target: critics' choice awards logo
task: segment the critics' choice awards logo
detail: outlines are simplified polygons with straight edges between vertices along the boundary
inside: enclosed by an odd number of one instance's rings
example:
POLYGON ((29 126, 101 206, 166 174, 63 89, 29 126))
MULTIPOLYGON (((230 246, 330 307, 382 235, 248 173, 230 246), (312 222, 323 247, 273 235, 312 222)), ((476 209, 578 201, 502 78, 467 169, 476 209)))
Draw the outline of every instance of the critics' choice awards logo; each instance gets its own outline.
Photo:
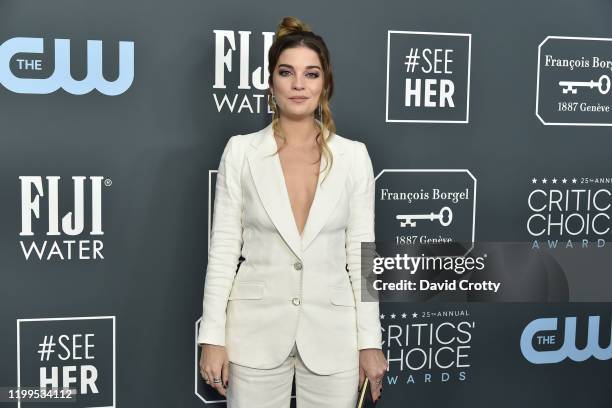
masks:
POLYGON ((601 248, 605 246, 610 233, 611 220, 612 178, 608 177, 597 178, 573 177, 535 177, 530 180, 530 189, 527 196, 527 204, 528 214, 526 224, 526 229, 532 242, 531 249, 544 249, 601 248))
POLYGON ((70 181, 62 181, 59 176, 20 176, 21 196, 21 215, 20 247, 26 260, 34 259, 43 261, 64 260, 93 260, 104 259, 103 252, 102 198, 103 186, 109 187, 113 182, 101 176, 73 176, 70 181))
POLYGON ((401 31, 388 31, 387 52, 386 122, 469 123, 470 65, 471 57, 471 34, 401 31))
POLYGON ((81 68, 83 61, 71 61, 71 39, 54 39, 54 53, 45 52, 44 38, 15 37, 8 40, 0 45, 0 83, 11 92, 26 94, 47 94, 55 92, 60 88, 71 94, 78 95, 86 94, 96 89, 102 94, 112 96, 124 93, 132 84, 134 77, 134 43, 129 41, 119 41, 118 70, 118 77, 113 81, 106 81, 103 72, 103 42, 98 40, 88 40, 86 47, 87 58, 85 68, 81 70, 87 73, 85 78, 78 80, 73 78, 71 71, 81 68))
POLYGON ((376 194, 377 228, 385 232, 388 241, 392 239, 394 245, 419 245, 463 243, 473 243, 475 238, 476 186, 476 179, 470 171, 461 169, 384 169, 376 178, 376 194))
POLYGON ((76 390, 76 400, 68 405, 77 408, 115 408, 115 350, 115 316, 96 316, 94 317, 79 317, 24 319, 17 319, 17 353, 18 387, 31 387, 43 389, 58 388, 67 388, 76 390))
POLYGON ((470 317, 468 310, 446 310, 431 312, 413 312, 398 311, 390 313, 381 314, 380 318, 382 327, 383 347, 390 368, 383 386, 390 386, 402 384, 451 383, 463 382, 467 379, 471 365, 471 345, 476 324, 470 317))
POLYGON ((536 115, 544 125, 607 126, 612 126, 612 38, 592 38, 549 36, 538 46, 538 60, 536 106, 536 115))
POLYGON ((606 325, 599 316, 589 316, 587 325, 586 333, 579 333, 578 327, 584 328, 584 325, 578 325, 577 317, 555 318, 541 318, 534 320, 527 325, 523 331, 520 340, 520 348, 525 359, 534 364, 552 364, 561 362, 567 358, 576 362, 582 362, 592 357, 598 360, 612 360, 612 322, 606 325), (600 343, 600 337, 607 343, 607 347, 603 348, 600 343), (577 336, 586 334, 586 343, 577 336))
POLYGON ((214 47, 215 51, 213 96, 218 112, 243 113, 241 112, 258 113, 264 112, 272 113, 268 106, 265 92, 268 88, 268 62, 267 55, 274 38, 275 32, 263 32, 252 41, 251 31, 213 30, 215 41, 214 47), (251 69, 251 55, 255 55, 255 68, 251 69))

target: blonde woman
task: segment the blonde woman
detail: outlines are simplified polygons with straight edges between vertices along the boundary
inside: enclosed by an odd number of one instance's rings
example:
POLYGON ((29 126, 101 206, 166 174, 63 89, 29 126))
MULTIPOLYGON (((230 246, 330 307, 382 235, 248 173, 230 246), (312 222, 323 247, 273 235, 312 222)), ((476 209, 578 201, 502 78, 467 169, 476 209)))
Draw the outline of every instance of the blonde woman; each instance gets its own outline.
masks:
POLYGON ((285 17, 279 24, 274 42, 269 51, 269 104, 274 114, 270 124, 258 132, 231 137, 223 151, 217 176, 212 232, 204 292, 203 313, 197 342, 202 346, 200 372, 205 381, 226 397, 228 408, 284 408, 289 406, 293 379, 295 375, 297 408, 354 408, 359 389, 367 376, 372 385, 372 397, 376 400, 381 397, 383 376, 389 367, 381 349, 381 333, 378 302, 361 301, 360 243, 374 241, 374 188, 373 167, 365 144, 336 135, 329 104, 333 91, 333 78, 328 50, 322 38, 312 32, 307 25, 292 17, 285 17), (237 269, 240 254, 245 259, 237 269))

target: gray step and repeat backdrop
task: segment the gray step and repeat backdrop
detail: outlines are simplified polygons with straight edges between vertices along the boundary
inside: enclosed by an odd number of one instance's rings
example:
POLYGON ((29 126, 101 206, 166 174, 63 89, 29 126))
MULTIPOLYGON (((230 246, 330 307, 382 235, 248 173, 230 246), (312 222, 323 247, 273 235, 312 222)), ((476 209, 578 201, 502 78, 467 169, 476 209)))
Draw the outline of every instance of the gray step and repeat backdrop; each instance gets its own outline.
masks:
POLYGON ((367 143, 376 175, 376 234, 382 252, 401 246, 464 241, 462 255, 471 254, 473 263, 453 263, 450 275, 437 272, 417 284, 396 280, 400 296, 381 303, 383 349, 390 363, 380 407, 611 407, 612 349, 610 243, 612 207, 612 87, 612 3, 603 0, 494 2, 482 0, 308 2, 303 4, 270 1, 110 1, 102 2, 3 0, 0 4, 1 232, 0 385, 5 406, 40 406, 95 407, 223 407, 225 402, 198 378, 196 337, 200 316, 216 170, 228 137, 262 129, 272 119, 264 98, 267 80, 267 51, 282 16, 297 15, 325 38, 332 55, 336 86, 332 107, 339 135, 367 143), (76 401, 57 401, 60 396, 17 404, 16 387, 67 387, 76 390, 76 401))

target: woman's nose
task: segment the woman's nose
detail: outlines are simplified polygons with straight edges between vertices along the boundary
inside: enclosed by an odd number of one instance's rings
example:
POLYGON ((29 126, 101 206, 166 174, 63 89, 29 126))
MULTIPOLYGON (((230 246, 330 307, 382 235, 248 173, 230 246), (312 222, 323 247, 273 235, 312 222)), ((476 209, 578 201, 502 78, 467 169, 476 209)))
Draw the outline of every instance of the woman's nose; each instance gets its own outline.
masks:
POLYGON ((303 89, 303 85, 302 81, 303 81, 301 77, 297 76, 296 76, 294 80, 293 87, 295 89, 303 89))

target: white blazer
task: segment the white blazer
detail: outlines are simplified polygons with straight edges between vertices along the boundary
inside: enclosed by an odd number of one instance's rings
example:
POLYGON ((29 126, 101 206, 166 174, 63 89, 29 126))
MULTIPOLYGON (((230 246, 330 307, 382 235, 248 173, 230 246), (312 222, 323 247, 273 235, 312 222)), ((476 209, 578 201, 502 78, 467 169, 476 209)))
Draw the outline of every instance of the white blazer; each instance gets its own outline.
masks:
MULTIPOLYGON (((198 343, 225 345, 230 362, 254 368, 273 368, 283 363, 296 341, 301 356, 309 369, 321 375, 359 368, 359 349, 372 348, 381 349, 381 332, 378 302, 361 301, 360 243, 374 241, 374 198, 375 187, 372 163, 365 144, 333 134, 328 142, 333 155, 333 166, 323 183, 324 173, 320 174, 313 201, 302 236, 298 231, 293 215, 278 153, 273 155, 277 148, 271 124, 257 132, 231 137, 224 148, 217 175, 213 218, 203 300, 203 314, 198 333, 198 343), (246 259, 237 266, 241 254, 246 259)), ((319 170, 324 168, 325 159, 323 155, 319 170)))

